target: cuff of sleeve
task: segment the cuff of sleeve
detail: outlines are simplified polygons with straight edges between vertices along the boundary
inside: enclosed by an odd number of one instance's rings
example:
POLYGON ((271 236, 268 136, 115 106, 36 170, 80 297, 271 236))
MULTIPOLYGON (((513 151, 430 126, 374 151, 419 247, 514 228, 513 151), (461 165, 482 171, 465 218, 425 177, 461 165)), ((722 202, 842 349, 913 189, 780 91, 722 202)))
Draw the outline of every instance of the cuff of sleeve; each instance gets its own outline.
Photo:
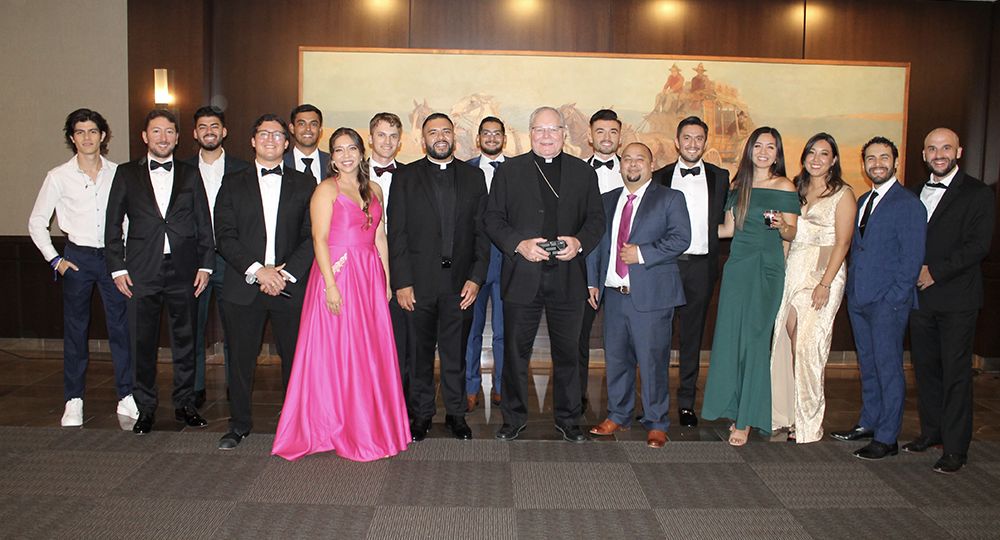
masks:
POLYGON ((210 276, 213 272, 213 269, 207 268, 199 268, 199 271, 208 273, 210 276))
POLYGON ((637 255, 639 264, 645 264, 643 256, 641 252, 641 250, 637 245, 636 247, 637 255))
POLYGON ((257 281, 255 273, 264 266, 258 262, 255 262, 249 266, 245 273, 247 277, 247 283, 253 284, 257 281))
POLYGON ((111 276, 113 280, 114 279, 121 276, 125 275, 129 275, 127 270, 119 270, 121 271, 112 272, 111 276))
POLYGON ((281 270, 280 272, 282 276, 286 278, 286 280, 292 283, 297 283, 297 279, 291 274, 285 270, 281 270))

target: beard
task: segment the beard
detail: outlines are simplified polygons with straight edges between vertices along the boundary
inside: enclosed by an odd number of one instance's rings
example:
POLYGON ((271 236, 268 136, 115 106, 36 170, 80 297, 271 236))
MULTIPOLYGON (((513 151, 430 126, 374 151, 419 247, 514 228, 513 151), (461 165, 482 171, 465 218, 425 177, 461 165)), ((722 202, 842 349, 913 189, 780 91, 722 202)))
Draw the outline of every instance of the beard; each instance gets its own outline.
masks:
POLYGON ((642 176, 643 175, 639 174, 634 175, 626 174, 625 179, 628 183, 636 183, 641 181, 642 180, 642 176))
POLYGON ((449 142, 447 149, 440 152, 436 151, 433 144, 429 144, 424 147, 428 156, 434 159, 440 160, 444 160, 449 158, 452 154, 454 150, 454 144, 449 142))
POLYGON ((198 141, 198 144, 201 149, 208 151, 213 151, 221 146, 222 142, 221 139, 217 139, 214 143, 203 143, 200 141, 198 141))
POLYGON ((886 174, 884 178, 880 177, 876 177, 872 175, 866 171, 866 175, 867 175, 874 185, 879 186, 890 180, 896 174, 896 168, 891 168, 893 169, 888 169, 886 174))
POLYGON ((951 173, 957 165, 957 159, 950 159, 944 168, 943 172, 938 172, 933 166, 932 162, 925 162, 925 164, 930 171, 936 176, 940 177, 944 177, 951 173))

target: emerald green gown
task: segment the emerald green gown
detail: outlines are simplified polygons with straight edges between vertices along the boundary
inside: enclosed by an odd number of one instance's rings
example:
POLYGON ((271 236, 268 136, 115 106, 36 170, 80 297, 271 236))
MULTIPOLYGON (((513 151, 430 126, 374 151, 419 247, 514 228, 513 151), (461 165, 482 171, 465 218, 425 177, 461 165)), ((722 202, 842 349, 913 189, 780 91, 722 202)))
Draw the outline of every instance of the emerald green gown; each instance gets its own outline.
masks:
MULTIPOLYGON (((701 416, 708 420, 727 418, 734 420, 738 430, 751 426, 768 433, 771 429, 770 346, 774 322, 782 297, 785 273, 783 248, 778 230, 765 227, 763 217, 764 210, 774 210, 797 215, 801 213, 797 192, 755 187, 751 193, 748 213, 742 230, 735 229, 728 259, 724 267, 716 323, 701 416)), ((728 211, 736 203, 736 190, 730 192, 726 207, 728 211)))

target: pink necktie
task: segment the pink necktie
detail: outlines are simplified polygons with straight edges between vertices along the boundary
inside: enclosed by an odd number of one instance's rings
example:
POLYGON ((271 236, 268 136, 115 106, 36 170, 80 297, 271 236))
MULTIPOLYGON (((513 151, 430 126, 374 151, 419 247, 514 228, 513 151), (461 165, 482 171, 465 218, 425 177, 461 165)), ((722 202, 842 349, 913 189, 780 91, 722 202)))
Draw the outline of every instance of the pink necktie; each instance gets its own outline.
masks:
POLYGON ((627 201, 623 209, 619 226, 617 241, 617 246, 619 253, 616 257, 616 272, 618 276, 623 278, 628 275, 628 265, 624 263, 620 256, 620 251, 622 247, 628 240, 630 233, 630 227, 633 210, 633 203, 636 196, 630 193, 627 197, 627 201))

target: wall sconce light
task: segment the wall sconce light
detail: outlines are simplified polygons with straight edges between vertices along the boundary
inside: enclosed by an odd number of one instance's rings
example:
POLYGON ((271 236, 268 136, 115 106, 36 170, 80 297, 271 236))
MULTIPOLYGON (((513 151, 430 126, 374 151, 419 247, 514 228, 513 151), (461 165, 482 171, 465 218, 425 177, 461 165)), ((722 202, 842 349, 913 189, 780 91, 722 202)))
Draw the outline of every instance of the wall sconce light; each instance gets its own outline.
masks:
POLYGON ((169 77, 169 69, 159 68, 154 70, 154 105, 159 108, 165 108, 174 104, 174 95, 170 92, 169 77))

